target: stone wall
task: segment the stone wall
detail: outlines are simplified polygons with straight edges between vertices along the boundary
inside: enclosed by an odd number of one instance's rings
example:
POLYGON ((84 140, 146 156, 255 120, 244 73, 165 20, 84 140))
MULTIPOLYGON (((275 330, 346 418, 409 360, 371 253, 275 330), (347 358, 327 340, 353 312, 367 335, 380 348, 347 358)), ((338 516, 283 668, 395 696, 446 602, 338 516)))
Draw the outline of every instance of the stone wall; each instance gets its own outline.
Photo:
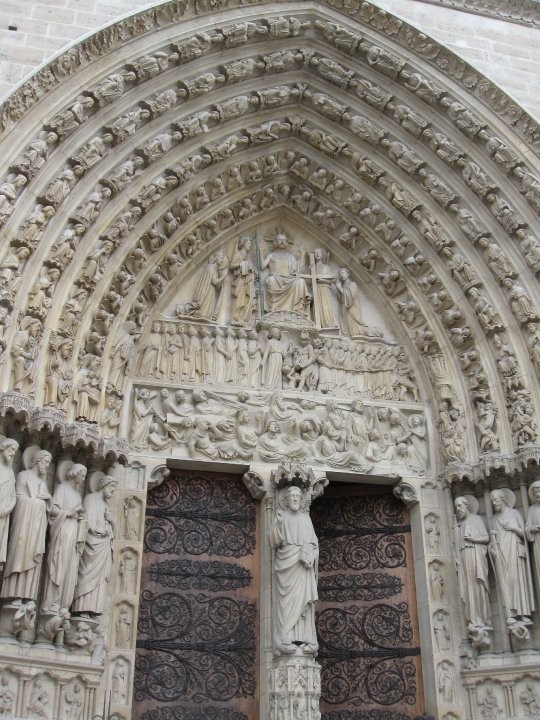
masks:
MULTIPOLYGON (((539 80, 536 61, 540 47, 540 35, 538 29, 488 17, 484 17, 446 7, 440 7, 416 0, 378 0, 377 4, 419 28, 428 35, 441 42, 497 83, 531 113, 537 119, 540 115, 539 80)), ((540 18, 540 8, 537 13, 540 18)))
MULTIPOLYGON (((447 46, 497 83, 535 117, 540 117, 540 99, 538 74, 535 70, 535 56, 539 49, 539 34, 536 28, 445 7, 440 7, 417 0, 377 0, 377 4, 406 20, 447 46)), ((152 4, 142 0, 5 0, 0 8, 0 98, 5 97, 22 79, 72 41, 126 14, 152 4)))

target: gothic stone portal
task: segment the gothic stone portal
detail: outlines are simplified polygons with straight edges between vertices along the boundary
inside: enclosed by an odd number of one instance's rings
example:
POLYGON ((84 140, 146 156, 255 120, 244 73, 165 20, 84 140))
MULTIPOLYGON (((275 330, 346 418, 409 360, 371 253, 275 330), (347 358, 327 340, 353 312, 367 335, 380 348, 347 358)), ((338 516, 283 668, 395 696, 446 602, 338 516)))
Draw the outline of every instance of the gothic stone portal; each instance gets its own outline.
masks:
POLYGON ((413 577, 412 556, 408 510, 388 491, 351 485, 328 487, 323 497, 313 503, 311 514, 320 545, 319 570, 319 598, 317 617, 317 631, 319 643, 319 661, 322 667, 322 693, 321 702, 322 720, 404 720, 423 712, 419 640, 413 577))
POLYGON ((195 720, 250 720, 258 716, 257 670, 258 584, 258 508, 239 477, 215 473, 185 473, 179 471, 149 494, 144 541, 145 556, 141 587, 141 600, 139 617, 133 718, 140 720, 160 720, 179 717, 195 720))

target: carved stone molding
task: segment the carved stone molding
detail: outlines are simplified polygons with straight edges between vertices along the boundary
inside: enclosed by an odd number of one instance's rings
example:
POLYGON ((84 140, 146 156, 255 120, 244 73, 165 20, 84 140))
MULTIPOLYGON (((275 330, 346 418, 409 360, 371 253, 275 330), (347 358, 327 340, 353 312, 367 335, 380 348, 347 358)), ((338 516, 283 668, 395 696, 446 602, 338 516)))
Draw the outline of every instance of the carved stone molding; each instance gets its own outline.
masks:
POLYGON ((540 27, 540 11, 537 0, 512 0, 512 2, 505 2, 504 6, 497 0, 421 0, 422 2, 449 8, 461 11, 485 16, 505 21, 533 27, 540 27))
POLYGON ((490 474, 501 471, 509 475, 534 469, 540 462, 540 446, 533 445, 519 450, 513 455, 500 455, 484 456, 479 464, 450 463, 439 477, 443 483, 450 486, 458 481, 467 481, 473 484, 488 480, 490 474))
POLYGON ((23 429, 27 429, 30 435, 43 434, 58 437, 60 444, 67 449, 83 446, 103 459, 107 459, 111 463, 118 462, 127 463, 128 444, 126 440, 119 438, 101 438, 97 425, 85 422, 66 422, 66 413, 53 407, 35 407, 32 397, 13 391, 0 393, 0 418, 8 421, 12 414, 22 418, 23 429))

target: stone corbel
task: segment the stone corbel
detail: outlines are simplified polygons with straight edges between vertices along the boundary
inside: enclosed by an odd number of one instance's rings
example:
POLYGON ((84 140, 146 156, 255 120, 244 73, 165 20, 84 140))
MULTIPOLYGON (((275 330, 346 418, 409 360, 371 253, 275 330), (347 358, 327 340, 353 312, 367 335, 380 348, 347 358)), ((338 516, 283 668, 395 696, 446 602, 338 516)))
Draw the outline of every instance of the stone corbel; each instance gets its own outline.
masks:
POLYGON ((161 485, 170 474, 170 470, 165 464, 161 464, 156 466, 151 470, 150 475, 148 482, 148 489, 149 491, 161 485))
POLYGON ((418 491, 414 485, 408 482, 401 480, 393 488, 393 492, 394 496, 403 502, 407 508, 411 508, 419 502, 418 491))
POLYGON ((262 476, 253 471, 247 471, 242 477, 244 484, 254 499, 258 500, 262 500, 267 493, 262 476))

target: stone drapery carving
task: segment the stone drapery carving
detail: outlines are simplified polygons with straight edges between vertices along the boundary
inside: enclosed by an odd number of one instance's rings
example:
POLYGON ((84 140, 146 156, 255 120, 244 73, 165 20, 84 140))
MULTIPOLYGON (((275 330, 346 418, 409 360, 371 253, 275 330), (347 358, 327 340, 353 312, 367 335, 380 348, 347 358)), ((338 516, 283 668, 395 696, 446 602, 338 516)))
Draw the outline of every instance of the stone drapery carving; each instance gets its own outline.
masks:
POLYGON ((490 496, 494 509, 494 515, 489 548, 506 616, 507 625, 512 626, 517 622, 526 625, 531 624, 531 616, 535 606, 529 557, 525 533, 525 523, 519 511, 514 508, 515 496, 509 488, 493 490, 490 496))
POLYGON ((0 596, 6 598, 36 600, 38 596, 39 582, 41 571, 41 561, 45 551, 45 539, 48 515, 51 507, 51 498, 45 482, 47 470, 52 458, 50 453, 35 447, 30 447, 25 450, 26 469, 17 474, 16 485, 17 501, 11 517, 8 550, 0 596))
POLYGON ((0 545, 0 564, 3 566, 6 561, 8 542, 10 515, 16 503, 16 481, 12 466, 14 456, 19 447, 17 441, 9 438, 0 438, 0 545))
POLYGON ((526 519, 525 531, 527 539, 531 544, 531 549, 533 561, 532 565, 533 566, 537 592, 540 587, 540 492, 540 481, 536 480, 529 486, 528 493, 531 504, 528 511, 526 519))
POLYGON ((58 482, 52 497, 49 515, 49 533, 45 580, 45 593, 43 599, 44 608, 50 608, 55 604, 62 608, 69 608, 72 602, 76 584, 80 553, 86 534, 86 522, 82 502, 81 492, 84 486, 87 471, 85 466, 68 461, 60 464, 58 471, 58 482))
POLYGON ((88 530, 79 566, 79 570, 72 608, 73 612, 78 613, 98 615, 103 612, 105 598, 112 562, 112 542, 114 534, 114 520, 108 502, 112 497, 118 481, 112 476, 105 475, 97 479, 97 489, 86 495, 83 505, 85 513, 88 530))
POLYGON ((398 345, 376 338, 353 339, 319 335, 316 329, 301 331, 293 327, 271 325, 267 331, 214 327, 177 321, 164 323, 152 323, 153 332, 136 347, 137 358, 133 364, 135 377, 157 377, 165 381, 202 382, 213 384, 275 389, 296 388, 305 391, 332 392, 343 395, 418 401, 418 392, 413 371, 402 348, 398 345))
POLYGON ((318 542, 308 513, 302 506, 305 496, 298 486, 290 486, 283 491, 278 501, 274 522, 270 530, 269 541, 275 552, 274 575, 273 621, 274 629, 274 654, 294 654, 298 649, 306 654, 316 654, 317 646, 315 623, 315 603, 318 598, 317 583, 318 542))
POLYGON ((312 500, 322 494, 329 481, 325 478, 316 479, 311 469, 302 463, 281 464, 272 474, 271 490, 273 511, 268 533, 268 541, 272 551, 272 603, 271 623, 273 658, 269 667, 271 686, 269 712, 272 720, 287 720, 300 717, 320 718, 319 702, 321 691, 320 666, 315 662, 318 646, 315 624, 315 604, 318 598, 317 585, 319 547, 309 512, 312 500))
POLYGON ((292 253, 288 247, 290 240, 284 232, 278 232, 273 240, 274 250, 265 257, 262 263, 262 270, 268 269, 268 274, 265 280, 265 308, 268 312, 277 311, 294 311, 302 315, 307 313, 310 297, 305 280, 298 276, 302 265, 297 256, 292 253))
POLYGON ((456 497, 455 505, 458 522, 456 538, 456 547, 458 554, 458 573, 460 593, 464 606, 465 617, 468 623, 468 630, 472 635, 478 631, 491 630, 491 612, 489 600, 488 561, 487 557, 489 536, 483 521, 478 514, 478 501, 472 496, 456 497))
POLYGON ((254 309, 255 295, 255 269, 252 261, 250 257, 250 252, 252 244, 252 240, 250 236, 243 236, 238 239, 235 250, 231 259, 230 268, 233 274, 232 287, 232 298, 231 318, 234 323, 242 324, 250 321, 254 309))

